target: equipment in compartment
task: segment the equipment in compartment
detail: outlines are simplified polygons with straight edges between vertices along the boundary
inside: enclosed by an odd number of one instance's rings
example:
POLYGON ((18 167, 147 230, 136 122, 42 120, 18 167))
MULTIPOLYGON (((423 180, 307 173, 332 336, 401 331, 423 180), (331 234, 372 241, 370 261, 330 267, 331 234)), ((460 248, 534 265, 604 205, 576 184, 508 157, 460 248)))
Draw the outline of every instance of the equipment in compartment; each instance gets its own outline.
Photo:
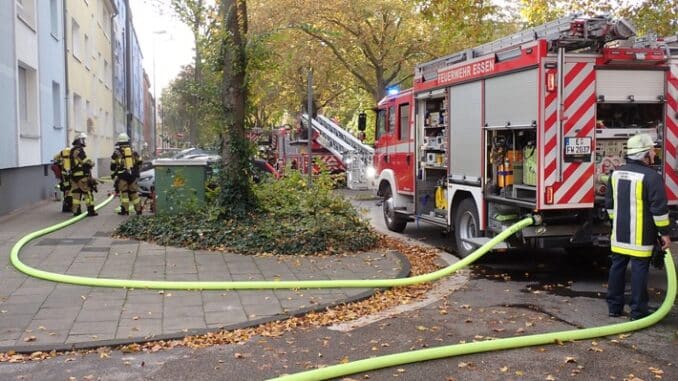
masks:
POLYGON ((423 145, 422 149, 427 150, 439 150, 443 151, 446 150, 446 145, 444 139, 444 134, 441 132, 434 136, 423 136, 423 145))
POLYGON ((507 151, 507 157, 512 167, 513 175, 513 184, 518 185, 523 183, 523 151, 515 149, 517 150, 511 150, 507 151))
POLYGON ((444 178, 441 178, 438 182, 438 184, 435 190, 435 208, 438 210, 447 210, 447 190, 444 178))
MULTIPOLYGON (((611 139, 600 139, 596 142, 595 159, 595 173, 603 175, 609 175, 612 171, 621 166, 625 163, 626 140, 620 139, 615 140, 611 139)), ((602 177, 598 176, 595 179, 595 191, 598 196, 604 196, 607 185, 602 177)))
MULTIPOLYGON (((437 179, 440 175, 440 171, 447 169, 447 153, 445 107, 446 97, 440 97, 426 100, 424 106, 426 111, 423 128, 419 127, 422 132, 422 138, 420 147, 420 163, 421 171, 419 171, 418 179, 422 181, 428 182, 433 178, 437 179)), ((433 186, 435 182, 429 184, 433 186)))
POLYGON ((522 151, 516 150, 508 150, 504 156, 503 162, 499 165, 498 172, 498 187, 503 188, 516 184, 522 184, 522 164, 523 160, 522 155, 522 151))
POLYGON ((492 143, 489 149, 489 164, 488 171, 492 175, 487 188, 488 194, 497 195, 501 197, 531 201, 535 200, 536 168, 536 159, 534 145, 534 132, 529 129, 508 129, 500 130, 488 130, 488 137, 492 143), (526 176, 526 171, 531 171, 526 176))
POLYGON ((520 210, 517 208, 505 205, 495 204, 490 204, 488 207, 488 230, 497 233, 504 231, 517 220, 520 214, 520 210))
POLYGON ((529 141, 523 150, 523 184, 532 186, 536 186, 537 182, 537 150, 534 141, 529 141))

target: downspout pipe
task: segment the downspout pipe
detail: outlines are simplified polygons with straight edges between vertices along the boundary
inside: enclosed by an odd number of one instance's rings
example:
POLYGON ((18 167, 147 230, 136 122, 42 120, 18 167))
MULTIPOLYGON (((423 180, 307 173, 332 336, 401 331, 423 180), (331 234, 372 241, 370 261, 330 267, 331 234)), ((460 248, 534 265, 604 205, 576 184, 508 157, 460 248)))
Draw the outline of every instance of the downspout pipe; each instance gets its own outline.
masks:
POLYGON ((125 93, 125 107, 126 129, 127 135, 133 140, 134 138, 132 134, 133 107, 132 100, 132 51, 131 47, 132 37, 132 15, 128 0, 124 0, 125 6, 125 33, 124 37, 125 41, 125 82, 126 86, 125 93))
POLYGON ((115 43, 116 39, 115 30, 115 19, 120 13, 118 8, 114 0, 109 0, 113 10, 110 17, 110 30, 108 31, 110 36, 111 50, 110 48, 111 56, 111 78, 109 78, 111 82, 111 91, 112 95, 111 100, 112 131, 113 135, 112 138, 115 139, 116 135, 116 98, 115 79, 116 75, 115 52, 115 43))
POLYGON ((64 110, 65 116, 64 116, 66 136, 65 137, 65 146, 69 146, 69 137, 68 137, 70 126, 70 98, 69 94, 70 90, 69 83, 69 68, 68 59, 69 57, 67 31, 68 30, 67 23, 68 19, 67 6, 66 7, 67 0, 62 0, 61 5, 62 5, 63 31, 64 68, 64 110))

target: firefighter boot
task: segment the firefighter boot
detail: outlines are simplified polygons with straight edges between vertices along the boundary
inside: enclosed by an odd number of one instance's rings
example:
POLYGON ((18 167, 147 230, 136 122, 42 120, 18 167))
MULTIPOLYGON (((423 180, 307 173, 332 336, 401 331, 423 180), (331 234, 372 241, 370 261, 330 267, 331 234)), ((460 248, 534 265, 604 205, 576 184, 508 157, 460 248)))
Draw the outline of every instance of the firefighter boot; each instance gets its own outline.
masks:
POLYGON ((66 198, 65 196, 62 206, 62 212, 67 213, 68 213, 72 212, 72 197, 68 196, 66 198))
POLYGON ((122 207, 119 207, 120 210, 118 212, 119 215, 127 215, 129 214, 126 208, 121 206, 122 207))
POLYGON ((87 209, 87 216, 96 216, 99 214, 94 210, 94 206, 88 206, 87 209))

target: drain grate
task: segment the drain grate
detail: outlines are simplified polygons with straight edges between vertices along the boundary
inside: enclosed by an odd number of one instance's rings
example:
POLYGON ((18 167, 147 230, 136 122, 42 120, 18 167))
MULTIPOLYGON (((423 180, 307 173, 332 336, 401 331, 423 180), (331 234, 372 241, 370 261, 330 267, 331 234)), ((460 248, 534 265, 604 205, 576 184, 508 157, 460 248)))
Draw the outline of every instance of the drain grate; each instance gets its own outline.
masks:
POLYGON ((86 246, 82 248, 81 252, 107 252, 111 249, 107 247, 90 247, 86 246))
POLYGON ((64 238, 60 239, 50 238, 45 238, 35 245, 42 246, 68 245, 84 245, 88 244, 91 240, 91 238, 64 238))

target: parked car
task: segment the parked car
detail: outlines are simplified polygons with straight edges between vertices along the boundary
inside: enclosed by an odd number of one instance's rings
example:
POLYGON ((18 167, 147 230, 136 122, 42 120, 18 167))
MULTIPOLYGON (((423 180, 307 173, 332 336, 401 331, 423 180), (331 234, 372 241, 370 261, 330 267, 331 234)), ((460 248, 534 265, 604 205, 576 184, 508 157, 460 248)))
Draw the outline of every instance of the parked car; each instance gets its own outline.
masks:
POLYGON ((141 196, 148 197, 154 191, 154 187, 155 169, 151 167, 151 168, 140 172, 140 177, 137 181, 137 186, 138 184, 140 190, 139 192, 141 196))
MULTIPOLYGON (((273 176, 274 179, 279 179, 281 176, 275 168, 265 160, 254 158, 252 161, 254 172, 254 181, 257 182, 261 181, 266 176, 273 176)), ((140 177, 137 182, 140 189, 140 195, 147 197, 154 191, 155 185, 155 168, 150 168, 140 173, 140 177)), ((210 174, 214 173, 213 166, 212 164, 220 162, 221 157, 218 155, 183 155, 182 160, 207 159, 208 167, 210 174)))

